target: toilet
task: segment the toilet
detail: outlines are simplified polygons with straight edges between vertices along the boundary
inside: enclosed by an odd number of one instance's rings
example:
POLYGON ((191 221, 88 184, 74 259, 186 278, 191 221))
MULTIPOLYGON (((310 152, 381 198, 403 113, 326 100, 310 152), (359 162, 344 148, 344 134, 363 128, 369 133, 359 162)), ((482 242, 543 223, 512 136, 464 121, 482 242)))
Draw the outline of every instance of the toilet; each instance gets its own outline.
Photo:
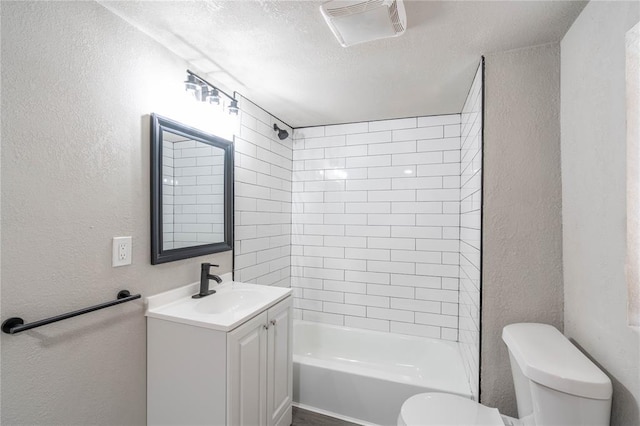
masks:
POLYGON ((503 329, 502 338, 508 348, 516 396, 519 418, 511 418, 500 414, 497 409, 488 407, 466 398, 457 395, 433 392, 414 395, 403 403, 398 419, 398 426, 486 425, 497 426, 573 426, 592 425, 605 426, 609 425, 611 407, 612 387, 611 380, 561 333, 551 325, 532 323, 510 324, 503 329))

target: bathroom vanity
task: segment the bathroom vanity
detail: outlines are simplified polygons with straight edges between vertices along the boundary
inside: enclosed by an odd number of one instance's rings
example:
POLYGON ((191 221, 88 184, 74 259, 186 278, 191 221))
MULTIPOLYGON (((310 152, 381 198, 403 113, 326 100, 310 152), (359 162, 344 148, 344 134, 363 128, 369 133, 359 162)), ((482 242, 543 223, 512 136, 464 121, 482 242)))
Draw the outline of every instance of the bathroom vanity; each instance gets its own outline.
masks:
POLYGON ((283 426, 292 424, 292 309, 290 289, 233 282, 228 281, 216 287, 216 294, 200 299, 192 299, 191 295, 197 293, 197 283, 148 298, 147 319, 147 424, 184 425, 283 426))

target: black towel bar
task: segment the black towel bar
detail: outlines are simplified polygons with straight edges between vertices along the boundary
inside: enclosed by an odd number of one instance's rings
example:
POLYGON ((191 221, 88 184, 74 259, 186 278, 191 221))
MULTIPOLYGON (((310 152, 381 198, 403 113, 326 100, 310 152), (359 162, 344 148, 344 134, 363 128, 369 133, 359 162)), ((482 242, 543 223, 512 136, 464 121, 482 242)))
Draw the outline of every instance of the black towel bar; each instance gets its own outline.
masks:
POLYGON ((3 332, 9 334, 14 334, 31 329, 52 323, 84 314, 102 309, 119 304, 141 298, 140 294, 131 295, 128 290, 122 290, 117 295, 117 299, 97 305, 64 314, 25 324, 23 319, 19 317, 13 317, 8 319, 3 322, 1 327, 3 332))

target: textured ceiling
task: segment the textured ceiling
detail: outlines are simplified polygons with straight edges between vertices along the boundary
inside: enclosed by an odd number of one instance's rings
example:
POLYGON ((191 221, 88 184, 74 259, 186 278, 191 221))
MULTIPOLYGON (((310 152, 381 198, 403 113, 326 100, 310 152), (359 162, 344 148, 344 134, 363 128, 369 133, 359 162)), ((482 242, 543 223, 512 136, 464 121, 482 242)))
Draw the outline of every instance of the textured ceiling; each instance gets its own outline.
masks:
POLYGON ((577 1, 405 1, 408 29, 402 36, 343 48, 337 42, 319 12, 320 1, 207 1, 98 1, 105 7, 156 39, 191 64, 192 69, 221 88, 238 92, 294 127, 460 112, 481 55, 494 52, 559 41, 586 3, 577 1))

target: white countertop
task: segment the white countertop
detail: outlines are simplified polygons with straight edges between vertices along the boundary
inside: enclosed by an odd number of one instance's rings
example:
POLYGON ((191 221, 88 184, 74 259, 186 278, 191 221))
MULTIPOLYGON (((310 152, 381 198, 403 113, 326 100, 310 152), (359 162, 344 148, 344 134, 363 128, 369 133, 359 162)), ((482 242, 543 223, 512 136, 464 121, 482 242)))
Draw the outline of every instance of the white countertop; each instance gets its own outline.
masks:
POLYGON ((213 281, 209 289, 215 289, 216 293, 200 299, 194 299, 190 296, 199 292, 199 282, 194 283, 146 298, 147 310, 145 315, 150 318, 154 318, 222 331, 229 331, 268 308, 291 295, 292 291, 288 288, 243 283, 230 281, 231 274, 224 274, 223 283, 217 286, 213 281))

